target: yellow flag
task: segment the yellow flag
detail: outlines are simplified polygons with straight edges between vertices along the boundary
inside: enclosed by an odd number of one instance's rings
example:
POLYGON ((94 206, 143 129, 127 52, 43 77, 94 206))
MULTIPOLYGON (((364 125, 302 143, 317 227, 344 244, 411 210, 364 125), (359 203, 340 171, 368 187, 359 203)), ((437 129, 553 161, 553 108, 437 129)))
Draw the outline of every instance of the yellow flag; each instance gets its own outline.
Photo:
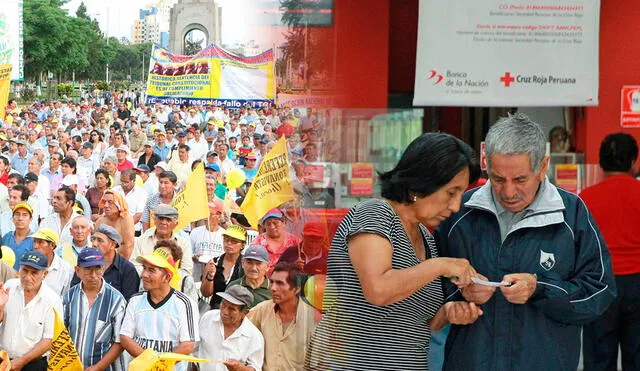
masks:
POLYGON ((263 216, 271 209, 279 206, 286 202, 294 199, 293 189, 291 185, 289 164, 286 139, 283 135, 261 162, 260 166, 252 184, 241 206, 241 210, 252 227, 257 228, 259 219, 263 216))
POLYGON ((191 222, 203 219, 209 217, 208 199, 206 191, 205 173, 203 163, 200 163, 188 178, 183 189, 173 200, 172 206, 178 210, 179 214, 178 223, 174 231, 180 231, 191 222))
POLYGON ((0 120, 4 120, 6 115, 6 106, 8 102, 9 91, 10 87, 12 64, 0 64, 0 120))
POLYGON ((173 370, 176 363, 182 361, 204 363, 210 362, 209 360, 197 358, 191 356, 175 353, 164 353, 158 354, 151 349, 147 349, 133 360, 129 363, 128 371, 156 371, 173 370))
POLYGON ((64 324, 58 313, 54 310, 55 319, 54 326, 54 332, 51 349, 48 362, 48 371, 77 371, 75 370, 82 371, 83 367, 76 349, 64 324))

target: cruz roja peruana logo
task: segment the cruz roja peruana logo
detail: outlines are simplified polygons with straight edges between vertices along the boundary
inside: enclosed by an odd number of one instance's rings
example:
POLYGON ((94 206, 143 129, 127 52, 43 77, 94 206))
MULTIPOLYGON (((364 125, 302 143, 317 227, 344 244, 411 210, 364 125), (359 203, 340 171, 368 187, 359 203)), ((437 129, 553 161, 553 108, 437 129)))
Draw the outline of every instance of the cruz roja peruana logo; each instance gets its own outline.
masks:
POLYGON ((513 84, 533 84, 542 86, 545 85, 576 85, 576 78, 572 77, 548 75, 538 74, 528 75, 524 75, 516 74, 515 77, 509 72, 505 72, 500 78, 500 82, 505 86, 503 87, 509 87, 513 84))
POLYGON ((460 88, 485 88, 489 86, 489 81, 482 79, 476 79, 470 76, 467 72, 462 72, 446 70, 444 77, 445 82, 445 86, 449 87, 460 88))

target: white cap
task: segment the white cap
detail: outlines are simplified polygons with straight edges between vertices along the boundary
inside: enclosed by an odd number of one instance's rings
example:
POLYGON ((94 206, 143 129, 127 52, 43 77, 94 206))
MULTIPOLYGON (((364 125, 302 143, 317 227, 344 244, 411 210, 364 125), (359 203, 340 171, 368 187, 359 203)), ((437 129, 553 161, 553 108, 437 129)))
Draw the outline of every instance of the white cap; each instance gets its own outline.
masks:
POLYGON ((77 186, 79 181, 79 179, 77 175, 75 174, 71 174, 66 176, 65 176, 62 181, 62 185, 68 186, 75 185, 77 186))
POLYGON ((164 161, 159 161, 154 167, 154 168, 158 168, 158 167, 164 170, 164 171, 168 171, 168 166, 166 162, 164 161))

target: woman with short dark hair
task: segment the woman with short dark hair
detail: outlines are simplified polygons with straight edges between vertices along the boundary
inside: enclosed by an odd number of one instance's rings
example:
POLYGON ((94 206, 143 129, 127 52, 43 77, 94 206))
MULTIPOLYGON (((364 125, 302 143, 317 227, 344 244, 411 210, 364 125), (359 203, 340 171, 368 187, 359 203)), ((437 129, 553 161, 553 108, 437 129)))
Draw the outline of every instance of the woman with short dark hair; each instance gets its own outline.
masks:
POLYGON ((443 295, 440 277, 447 277, 460 287, 468 285, 477 274, 466 259, 439 258, 434 240, 427 227, 434 228, 460 208, 462 194, 474 179, 470 179, 470 172, 475 162, 472 148, 453 136, 437 133, 426 133, 415 139, 407 148, 395 168, 380 175, 382 199, 369 199, 357 205, 348 212, 335 234, 328 257, 327 280, 323 309, 325 314, 315 331, 307 352, 305 370, 347 369, 372 370, 387 369, 428 370, 428 354, 430 334, 449 322, 460 324, 472 323, 482 313, 476 305, 463 302, 451 302, 443 305, 443 295))

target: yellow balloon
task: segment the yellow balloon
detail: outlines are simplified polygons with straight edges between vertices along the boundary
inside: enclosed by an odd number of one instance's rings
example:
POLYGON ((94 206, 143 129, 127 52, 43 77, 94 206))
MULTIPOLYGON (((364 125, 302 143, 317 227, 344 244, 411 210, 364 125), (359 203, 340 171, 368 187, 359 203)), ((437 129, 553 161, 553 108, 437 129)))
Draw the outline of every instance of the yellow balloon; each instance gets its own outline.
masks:
POLYGON ((308 278, 303 288, 303 293, 309 304, 318 310, 322 310, 323 306, 323 295, 324 295, 327 282, 327 277, 323 274, 317 274, 308 278))
POLYGON ((14 252, 10 247, 3 245, 2 247, 1 245, 2 256, 1 261, 3 261, 12 267, 14 266, 16 259, 15 253, 14 252))
POLYGON ((240 169, 234 168, 227 173, 226 180, 226 184, 229 189, 234 189, 238 188, 243 185, 246 179, 246 176, 244 172, 240 169))

